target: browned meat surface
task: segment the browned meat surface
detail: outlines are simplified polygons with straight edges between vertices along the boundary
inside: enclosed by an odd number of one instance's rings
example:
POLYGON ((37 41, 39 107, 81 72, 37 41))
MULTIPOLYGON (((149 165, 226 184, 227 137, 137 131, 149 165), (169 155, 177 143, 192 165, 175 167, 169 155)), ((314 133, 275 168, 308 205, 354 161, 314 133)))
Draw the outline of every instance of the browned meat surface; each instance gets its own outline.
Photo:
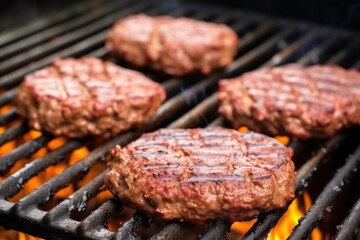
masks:
POLYGON ((273 135, 286 135, 298 138, 327 137, 331 136, 343 128, 360 123, 360 72, 353 70, 346 70, 337 66, 325 66, 317 65, 308 67, 292 64, 285 66, 258 70, 244 74, 240 77, 220 81, 219 88, 219 95, 220 105, 219 112, 232 122, 235 128, 245 125, 253 130, 273 135))
POLYGON ((37 130, 45 130, 56 135, 63 135, 71 137, 82 137, 90 135, 94 135, 106 137, 117 134, 130 128, 138 126, 151 117, 165 99, 165 92, 161 85, 152 81, 140 73, 119 67, 109 62, 105 62, 94 58, 84 58, 78 59, 68 58, 54 61, 53 65, 37 71, 27 76, 16 96, 16 105, 19 114, 29 119, 30 126, 37 130))
POLYGON ((225 25, 221 24, 208 23, 187 18, 180 18, 176 19, 166 16, 151 17, 141 14, 127 17, 118 21, 111 30, 106 43, 107 48, 114 52, 127 61, 138 67, 149 66, 154 69, 171 75, 180 76, 199 71, 207 75, 215 69, 222 68, 228 65, 232 62, 237 50, 238 38, 235 32, 230 28, 225 25))
POLYGON ((106 175, 105 182, 109 190, 127 205, 136 209, 166 220, 173 220, 188 221, 198 223, 211 220, 242 220, 254 218, 260 213, 283 207, 286 203, 294 198, 295 178, 294 165, 291 159, 292 155, 292 150, 279 143, 274 139, 261 134, 251 132, 243 133, 228 129, 163 129, 152 133, 145 134, 139 139, 123 148, 118 146, 111 150, 109 157, 111 171, 106 175))

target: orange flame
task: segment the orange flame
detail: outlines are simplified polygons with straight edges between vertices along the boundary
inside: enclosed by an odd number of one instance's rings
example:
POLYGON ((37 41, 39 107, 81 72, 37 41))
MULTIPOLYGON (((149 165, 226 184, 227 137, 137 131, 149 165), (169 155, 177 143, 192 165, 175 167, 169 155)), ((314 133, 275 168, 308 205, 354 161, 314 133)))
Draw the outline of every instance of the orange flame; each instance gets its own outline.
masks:
MULTIPOLYGON (((303 194, 292 202, 287 211, 280 219, 276 226, 272 229, 268 236, 268 240, 279 240, 286 239, 291 233, 293 228, 297 225, 300 218, 304 216, 305 212, 311 207, 312 203, 310 197, 308 193, 304 192, 303 194), (304 201, 304 206, 302 207, 300 199, 304 201)), ((231 230, 237 233, 241 236, 249 230, 256 220, 245 222, 236 222, 231 226, 231 230)), ((315 228, 311 235, 311 239, 316 240, 322 240, 322 235, 321 231, 317 228, 315 228)))
MULTIPOLYGON (((291 234, 292 230, 298 223, 299 219, 303 217, 306 211, 310 208, 312 204, 311 199, 308 193, 304 192, 302 196, 301 196, 304 202, 304 209, 301 208, 301 204, 299 202, 299 197, 292 202, 287 211, 280 219, 276 226, 271 230, 268 236, 268 239, 273 240, 281 240, 287 238, 291 234)), ((256 219, 246 222, 236 222, 231 226, 231 230, 236 232, 242 234, 246 233, 256 221, 256 219)), ((286 136, 275 136, 275 139, 281 143, 285 146, 289 144, 290 138, 286 136)), ((321 231, 317 228, 315 228, 310 237, 314 240, 322 239, 322 235, 321 231)), ((244 132, 248 131, 248 127, 242 127, 238 129, 240 132, 244 132)))

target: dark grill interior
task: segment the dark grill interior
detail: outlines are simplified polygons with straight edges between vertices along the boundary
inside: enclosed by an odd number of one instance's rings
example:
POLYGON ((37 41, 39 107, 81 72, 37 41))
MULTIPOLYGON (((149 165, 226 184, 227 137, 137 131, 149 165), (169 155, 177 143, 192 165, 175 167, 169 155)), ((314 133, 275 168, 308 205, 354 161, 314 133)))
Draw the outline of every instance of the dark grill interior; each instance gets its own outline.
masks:
MULTIPOLYGON (((81 5, 52 16, 45 17, 18 29, 9 32, 0 36, 0 72, 1 76, 0 88, 4 90, 0 97, 0 107, 11 103, 18 86, 26 74, 50 64, 55 57, 79 56, 93 56, 116 62, 104 47, 104 40, 109 29, 116 20, 130 14, 142 12, 152 15, 165 14, 175 16, 186 16, 213 22, 226 23, 236 31, 241 38, 236 59, 232 65, 207 77, 171 78, 143 69, 149 77, 162 83, 168 94, 168 99, 154 117, 137 131, 127 132, 100 144, 90 140, 71 140, 44 156, 33 161, 0 182, 0 226, 49 239, 87 238, 92 239, 136 239, 143 236, 143 229, 155 224, 144 215, 136 213, 131 217, 115 232, 105 227, 108 220, 122 211, 121 203, 114 199, 106 201, 81 218, 77 217, 80 212, 84 212, 89 201, 103 191, 102 187, 105 171, 63 201, 45 211, 43 206, 51 200, 55 193, 80 179, 99 162, 103 162, 105 153, 116 144, 125 145, 140 136, 144 132, 152 131, 161 127, 182 128, 228 126, 217 114, 216 86, 219 79, 236 76, 243 72, 258 68, 296 62, 306 65, 319 63, 328 64, 338 64, 348 68, 360 69, 360 47, 359 34, 347 32, 301 23, 269 18, 225 7, 184 1, 132 1, 101 1, 94 5, 81 5), (15 203, 7 199, 17 194, 23 187, 26 182, 43 170, 64 160, 68 154, 83 146, 87 146, 92 150, 90 154, 15 203)), ((357 172, 360 162, 360 143, 357 138, 359 130, 356 128, 343 132, 328 140, 300 142, 293 142, 289 145, 296 151, 295 161, 298 173, 296 184, 296 192, 299 196, 304 189, 309 190, 316 199, 313 205, 290 235, 289 239, 303 239, 309 236, 312 230, 323 222, 331 212, 341 212, 336 219, 337 228, 327 230, 338 239, 351 239, 356 237, 360 221, 360 197, 358 184, 360 176, 357 172), (329 176, 325 183, 321 184, 322 180, 321 172, 326 172, 329 176), (339 195, 348 198, 346 206, 339 201, 339 195), (321 185, 319 190, 316 185, 321 185)), ((49 143, 54 137, 45 133, 35 139, 26 141, 11 152, 0 158, 0 175, 5 175, 17 161, 32 154, 49 143)), ((0 124, 7 127, 5 131, 0 137, 0 146, 21 137, 29 131, 25 120, 13 125, 18 118, 15 108, 12 108, 0 116, 0 124)), ((244 239, 262 239, 274 226, 287 209, 263 214, 249 231, 245 234, 244 239)), ((162 225, 161 229, 151 235, 151 239, 181 239, 182 232, 197 228, 181 223, 174 222, 162 225)), ((229 230, 231 223, 223 222, 213 222, 200 233, 202 239, 222 239, 229 230)))

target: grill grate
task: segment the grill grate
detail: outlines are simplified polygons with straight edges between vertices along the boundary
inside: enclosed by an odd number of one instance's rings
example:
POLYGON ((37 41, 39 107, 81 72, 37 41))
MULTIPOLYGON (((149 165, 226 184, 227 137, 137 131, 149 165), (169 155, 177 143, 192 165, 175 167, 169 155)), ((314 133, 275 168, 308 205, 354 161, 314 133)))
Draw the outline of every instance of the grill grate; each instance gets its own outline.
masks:
MULTIPOLYGON (((26 182, 45 169, 62 161, 66 155, 83 146, 87 146, 92 143, 81 140, 71 140, 44 156, 33 161, 0 182, 0 225, 41 237, 59 239, 79 238, 100 239, 136 239, 140 237, 142 229, 152 224, 147 217, 137 213, 114 232, 104 227, 110 218, 124 209, 116 198, 105 201, 82 220, 76 220, 72 214, 84 211, 89 201, 102 191, 101 187, 106 170, 67 198, 49 210, 41 210, 39 206, 51 200, 56 192, 75 182, 93 168, 96 163, 100 162, 109 149, 117 144, 124 145, 137 138, 144 132, 153 131, 160 127, 178 128, 199 127, 213 127, 226 125, 223 119, 216 114, 218 104, 214 93, 219 79, 235 76, 246 71, 261 67, 274 66, 291 62, 307 65, 319 63, 338 64, 348 67, 360 68, 360 60, 356 58, 360 52, 360 35, 301 23, 268 18, 221 6, 203 5, 186 1, 153 2, 145 1, 101 1, 89 6, 81 5, 30 24, 26 27, 8 33, 0 38, 0 76, 0 88, 6 90, 0 96, 0 107, 11 103, 18 85, 26 74, 50 64, 55 57, 80 56, 92 56, 114 61, 104 47, 104 40, 111 25, 119 18, 132 14, 142 12, 152 15, 165 14, 175 16, 185 16, 227 24, 233 28, 241 38, 236 59, 231 66, 202 79, 176 78, 165 79, 157 74, 144 70, 153 79, 161 82, 168 94, 167 100, 152 119, 138 130, 122 134, 93 149, 90 154, 48 181, 15 203, 7 199, 20 192, 26 182)), ((321 167, 336 160, 334 156, 346 145, 356 145, 337 161, 344 161, 346 154, 352 154, 338 170, 322 191, 314 204, 291 234, 290 239, 300 239, 308 237, 312 230, 321 223, 324 217, 334 204, 344 185, 359 180, 356 170, 359 166, 360 154, 359 143, 354 132, 345 131, 330 139, 325 143, 316 143, 315 154, 298 167, 298 174, 296 182, 296 194, 299 195, 317 175, 321 167)), ((0 157, 0 175, 6 174, 17 161, 31 155, 54 139, 52 135, 44 134, 42 136, 24 143, 6 155, 0 157)), ((29 131, 26 123, 12 124, 18 117, 16 109, 12 108, 0 116, 0 125, 8 128, 0 137, 0 146, 22 136, 29 131)), ((263 239, 286 211, 287 208, 261 215, 251 229, 245 234, 244 239, 263 239)), ((358 200, 345 218, 337 234, 336 239, 350 239, 356 237, 360 219, 360 200, 358 200)), ((172 222, 166 225, 154 235, 150 239, 179 239, 187 226, 181 223, 172 222)), ((231 223, 225 222, 213 222, 201 235, 201 239, 222 239, 229 230, 231 223)), ((307 142, 294 142, 290 145, 295 149, 296 155, 309 151, 307 142)))

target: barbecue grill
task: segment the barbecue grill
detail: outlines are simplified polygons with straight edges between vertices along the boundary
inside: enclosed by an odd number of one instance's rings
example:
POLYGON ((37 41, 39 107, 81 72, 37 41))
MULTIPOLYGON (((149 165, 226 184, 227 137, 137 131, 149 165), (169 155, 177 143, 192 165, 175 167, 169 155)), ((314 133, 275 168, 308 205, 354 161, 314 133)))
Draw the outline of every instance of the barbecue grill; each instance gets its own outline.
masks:
MULTIPOLYGON (((55 57, 82 56, 98 57, 116 62, 104 47, 104 40, 109 29, 116 20, 131 14, 144 12, 150 15, 160 15, 185 16, 202 20, 227 24, 237 32, 241 39, 235 61, 230 66, 207 77, 170 78, 146 69, 141 70, 147 75, 162 84, 167 91, 168 99, 152 119, 137 130, 129 131, 100 144, 88 139, 67 140, 64 144, 27 164, 0 182, 0 226, 48 239, 137 239, 145 236, 143 232, 156 224, 144 214, 130 212, 118 229, 112 230, 107 227, 108 220, 123 213, 124 209, 120 201, 114 198, 104 201, 81 217, 77 216, 86 210, 91 200, 103 191, 103 180, 106 170, 62 201, 48 208, 43 208, 57 192, 80 179, 98 163, 103 161, 108 150, 117 144, 124 145, 137 138, 143 133, 155 130, 161 127, 176 128, 210 127, 227 126, 226 122, 217 114, 217 102, 215 93, 218 79, 232 77, 253 69, 295 62, 305 65, 320 63, 327 64, 338 64, 348 68, 360 69, 360 34, 353 32, 343 31, 305 23, 271 18, 223 6, 208 4, 185 1, 171 1, 161 2, 141 0, 137 1, 102 1, 97 5, 80 5, 54 15, 45 17, 20 28, 8 32, 0 37, 0 72, 1 76, 0 87, 3 91, 0 96, 0 107, 11 104, 18 85, 26 74, 50 64, 55 57), (20 192, 26 182, 44 170, 63 161, 70 153, 86 145, 92 152, 14 203, 10 198, 20 192)), ((305 189, 310 191, 316 200, 292 232, 288 239, 306 239, 317 226, 321 225, 332 212, 338 214, 330 234, 337 239, 352 239, 359 237, 360 213, 359 174, 357 170, 360 164, 360 145, 357 128, 341 132, 329 140, 291 142, 290 146, 295 150, 295 163, 297 167, 296 192, 297 197, 305 189)), ((37 138, 25 141, 10 152, 0 157, 0 175, 5 176, 16 162, 29 156, 48 144, 54 137, 45 132, 37 138)), ((6 129, 0 136, 0 145, 19 139, 30 131, 25 121, 19 119, 13 106, 0 116, 0 124, 6 129)), ((287 207, 278 211, 262 214, 248 232, 244 235, 244 239, 263 239, 276 224, 282 215, 287 211, 287 207)), ((164 223, 147 237, 154 239, 182 239, 182 233, 198 227, 177 222, 164 223)), ((199 239, 223 239, 232 224, 228 222, 213 222, 201 228, 199 239)))

